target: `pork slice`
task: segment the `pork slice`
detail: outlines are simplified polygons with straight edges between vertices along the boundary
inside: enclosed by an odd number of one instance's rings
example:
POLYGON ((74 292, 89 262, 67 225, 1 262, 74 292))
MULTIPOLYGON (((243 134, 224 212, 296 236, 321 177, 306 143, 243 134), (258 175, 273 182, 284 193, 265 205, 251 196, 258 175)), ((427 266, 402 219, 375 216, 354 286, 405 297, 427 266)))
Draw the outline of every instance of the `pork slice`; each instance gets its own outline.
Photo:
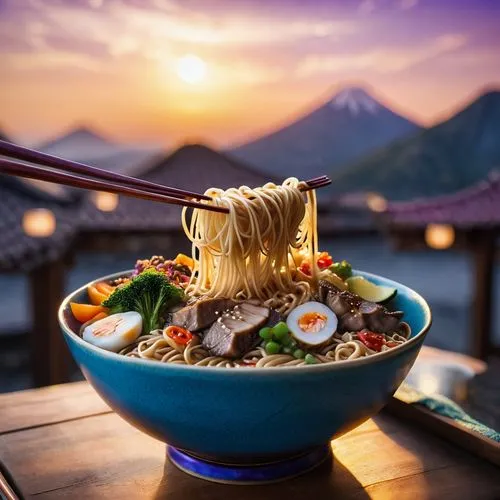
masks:
POLYGON ((241 303, 215 322, 208 330, 204 336, 202 342, 205 347, 212 355, 233 358, 241 357, 246 352, 256 345, 259 339, 258 334, 259 329, 266 324, 270 315, 270 311, 268 308, 247 303, 241 303))
POLYGON ((325 303, 328 295, 331 291, 334 295, 340 292, 340 289, 339 289, 329 282, 325 280, 320 280, 318 284, 318 298, 320 302, 325 303))
POLYGON ((335 314, 339 317, 351 311, 353 307, 351 303, 350 303, 345 296, 340 293, 334 293, 329 291, 324 302, 335 314))
POLYGON ((173 313, 170 318, 171 324, 185 328, 190 331, 198 331, 208 327, 215 322, 222 312, 232 309, 236 303, 232 299, 218 298, 212 299, 202 299, 173 313))

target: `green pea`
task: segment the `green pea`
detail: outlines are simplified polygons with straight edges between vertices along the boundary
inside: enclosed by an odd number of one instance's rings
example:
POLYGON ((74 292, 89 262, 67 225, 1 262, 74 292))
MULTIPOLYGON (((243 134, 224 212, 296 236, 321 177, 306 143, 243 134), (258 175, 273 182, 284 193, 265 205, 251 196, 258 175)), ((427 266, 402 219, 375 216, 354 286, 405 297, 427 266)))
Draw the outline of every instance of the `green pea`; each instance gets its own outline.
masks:
POLYGON ((294 341, 293 340, 291 336, 288 334, 281 339, 280 338, 280 342, 282 345, 290 347, 294 341))
POLYGON ((304 359, 306 364, 315 364, 318 362, 316 358, 312 355, 308 353, 309 354, 306 354, 304 359))
POLYGON ((276 342, 272 341, 268 341, 265 346, 265 350, 268 355, 278 354, 280 352, 281 348, 280 344, 276 342))
POLYGON ((270 327, 265 327, 261 329, 260 328, 259 335, 260 337, 265 340, 271 340, 273 335, 272 330, 270 327))
POLYGON ((293 351, 293 356, 298 359, 303 359, 305 356, 305 352, 301 349, 297 349, 293 351))
POLYGON ((282 352, 285 354, 290 354, 290 356, 293 352, 292 348, 288 346, 284 346, 286 347, 283 347, 282 352))
POLYGON ((289 331, 287 326, 285 322, 279 322, 272 328, 272 332, 274 336, 277 340, 282 340, 287 336, 289 331))

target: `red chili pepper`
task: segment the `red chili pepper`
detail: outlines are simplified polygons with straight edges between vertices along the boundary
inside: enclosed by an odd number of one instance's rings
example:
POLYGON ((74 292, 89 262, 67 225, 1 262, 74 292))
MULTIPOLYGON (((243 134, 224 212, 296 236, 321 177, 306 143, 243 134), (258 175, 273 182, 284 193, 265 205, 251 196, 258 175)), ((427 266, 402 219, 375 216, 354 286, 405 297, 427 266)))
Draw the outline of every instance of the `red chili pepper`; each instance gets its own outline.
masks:
POLYGON ((309 263, 309 262, 304 261, 299 267, 299 271, 308 276, 310 276, 312 275, 311 271, 311 267, 309 263))
POLYGON ((172 325, 166 328, 165 333, 168 337, 172 338, 176 343, 181 345, 185 345, 191 341, 193 337, 192 333, 185 329, 177 326, 172 325))
POLYGON ((333 260, 331 256, 326 252, 321 252, 318 257, 317 262, 318 267, 322 270, 327 268, 331 266, 333 264, 333 260))
POLYGON ((397 343, 393 341, 388 341, 390 342, 386 342, 387 347, 392 348, 397 346, 398 345, 397 343))
POLYGON ((243 360, 241 366, 254 367, 256 367, 256 362, 251 360, 243 360))
POLYGON ((377 352, 381 351, 382 347, 385 343, 385 339, 383 334, 379 334, 371 332, 358 332, 357 335, 358 339, 368 348, 377 352))

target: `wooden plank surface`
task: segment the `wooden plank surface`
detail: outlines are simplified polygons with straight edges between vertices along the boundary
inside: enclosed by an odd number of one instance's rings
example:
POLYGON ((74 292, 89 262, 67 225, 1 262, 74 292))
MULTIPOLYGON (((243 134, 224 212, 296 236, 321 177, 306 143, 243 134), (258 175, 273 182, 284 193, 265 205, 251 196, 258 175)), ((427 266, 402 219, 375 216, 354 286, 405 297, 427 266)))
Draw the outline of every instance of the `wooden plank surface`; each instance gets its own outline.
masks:
POLYGON ((97 499, 126 498, 212 499, 225 498, 237 499, 310 498, 398 499, 433 498, 458 500, 462 498, 489 499, 500 498, 500 470, 440 439, 386 414, 382 414, 331 443, 335 458, 309 474, 279 484, 247 487, 220 485, 193 478, 176 469, 165 457, 165 445, 141 433, 112 413, 106 413, 106 407, 84 382, 55 388, 8 395, 12 406, 8 419, 21 418, 23 408, 34 410, 34 405, 51 407, 37 423, 25 416, 18 431, 11 424, 6 426, 9 430, 0 435, 0 461, 26 497, 46 499, 59 498, 97 499), (68 400, 85 402, 76 409, 68 400))
POLYGON ((107 405, 103 402, 87 382, 77 382, 70 384, 66 384, 12 393, 0 394, 0 434, 17 430, 59 422, 111 411, 107 405))

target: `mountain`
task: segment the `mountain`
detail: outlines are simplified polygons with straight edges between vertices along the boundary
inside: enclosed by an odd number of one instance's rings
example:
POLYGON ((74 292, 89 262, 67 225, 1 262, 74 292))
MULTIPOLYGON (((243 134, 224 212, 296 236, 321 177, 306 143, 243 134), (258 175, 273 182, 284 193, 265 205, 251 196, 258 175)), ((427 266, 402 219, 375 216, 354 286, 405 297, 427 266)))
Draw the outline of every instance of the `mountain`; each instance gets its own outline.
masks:
POLYGON ((163 148, 129 145, 116 143, 87 127, 78 127, 60 137, 40 145, 38 149, 46 153, 109 170, 119 171, 123 173, 131 174, 140 169, 146 164, 157 159, 159 155, 164 155, 163 148))
POLYGON ((411 137, 397 142, 365 158, 349 167, 342 173, 335 175, 336 169, 334 164, 332 191, 339 193, 366 191, 375 191, 392 200, 401 200, 439 195, 454 192, 470 185, 486 177, 491 170, 500 167, 500 91, 494 90, 482 95, 449 119, 431 128, 423 130, 411 137))
POLYGON ((282 178, 290 176, 311 177, 330 172, 360 158, 364 155, 397 139, 406 136, 419 130, 418 126, 384 106, 364 89, 357 87, 347 87, 309 113, 290 123, 284 127, 254 141, 233 149, 230 153, 237 158, 282 178))
POLYGON ((83 126, 72 130, 61 136, 45 143, 38 147, 39 150, 53 155, 76 160, 82 157, 87 157, 92 156, 96 157, 105 155, 114 152, 116 145, 88 127, 83 126))

